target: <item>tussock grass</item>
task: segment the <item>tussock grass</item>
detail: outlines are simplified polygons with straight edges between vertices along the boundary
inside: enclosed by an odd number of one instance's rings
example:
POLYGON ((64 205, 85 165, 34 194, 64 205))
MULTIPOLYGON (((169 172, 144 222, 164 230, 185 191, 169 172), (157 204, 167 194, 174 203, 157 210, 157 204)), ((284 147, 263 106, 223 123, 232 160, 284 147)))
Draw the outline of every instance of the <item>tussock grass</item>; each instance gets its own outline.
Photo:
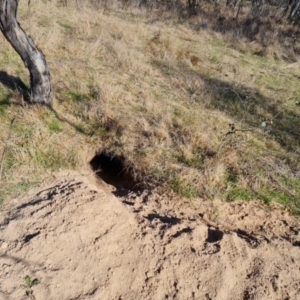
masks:
POLYGON ((97 9, 87 2, 81 2, 79 8, 71 0, 66 7, 54 1, 43 2, 38 0, 31 3, 30 10, 21 2, 19 18, 26 31, 30 33, 45 54, 52 74, 55 102, 52 112, 46 108, 22 106, 17 77, 28 85, 27 72, 17 56, 4 39, 0 37, 1 42, 4 46, 0 51, 1 81, 0 85, 1 149, 4 149, 11 119, 16 118, 4 159, 0 192, 3 199, 49 179, 59 169, 80 169, 86 157, 82 157, 82 148, 106 151, 124 157, 134 176, 146 183, 150 181, 172 190, 179 195, 188 198, 203 197, 212 199, 219 198, 229 201, 259 199, 267 203, 276 200, 298 214, 300 206, 300 197, 298 185, 300 174, 299 131, 300 109, 296 104, 300 95, 298 66, 279 59, 258 56, 253 53, 232 48, 230 43, 219 33, 203 30, 196 32, 189 24, 179 23, 173 18, 153 20, 149 12, 133 8, 121 9, 116 5, 97 9))

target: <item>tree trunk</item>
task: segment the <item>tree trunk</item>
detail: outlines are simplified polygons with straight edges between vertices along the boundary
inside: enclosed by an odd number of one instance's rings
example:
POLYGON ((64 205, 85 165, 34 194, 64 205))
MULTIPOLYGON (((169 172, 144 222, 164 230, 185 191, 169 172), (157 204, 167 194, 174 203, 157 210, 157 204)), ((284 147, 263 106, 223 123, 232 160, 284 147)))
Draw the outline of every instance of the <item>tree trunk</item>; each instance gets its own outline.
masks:
POLYGON ((44 55, 35 45, 33 41, 24 31, 21 27, 16 18, 19 0, 0 0, 0 29, 8 41, 19 55, 30 73, 30 89, 29 102, 43 104, 51 106, 52 102, 52 94, 50 74, 44 55))

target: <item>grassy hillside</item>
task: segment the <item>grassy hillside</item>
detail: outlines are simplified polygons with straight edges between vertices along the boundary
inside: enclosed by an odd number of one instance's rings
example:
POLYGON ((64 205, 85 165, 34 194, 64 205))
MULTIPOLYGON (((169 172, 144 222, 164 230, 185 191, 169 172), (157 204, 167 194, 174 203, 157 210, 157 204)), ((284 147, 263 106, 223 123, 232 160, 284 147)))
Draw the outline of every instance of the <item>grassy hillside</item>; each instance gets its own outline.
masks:
POLYGON ((51 71, 55 98, 53 110, 43 107, 25 105, 19 91, 24 83, 28 85, 28 72, 17 55, 0 35, 0 114, 1 120, 0 143, 1 166, 0 201, 9 201, 9 198, 47 180, 61 169, 81 169, 87 160, 86 153, 101 151, 113 156, 123 157, 125 166, 140 182, 159 184, 166 189, 171 189, 181 197, 194 198, 224 199, 228 201, 260 199, 265 202, 277 201, 290 208, 293 213, 300 213, 300 106, 299 63, 292 63, 269 56, 259 56, 250 41, 236 41, 240 47, 235 47, 225 36, 207 29, 196 30, 194 26, 175 17, 157 17, 151 12, 132 8, 122 9, 117 6, 98 9, 82 1, 79 8, 70 1, 67 7, 49 1, 33 0, 28 9, 26 1, 21 1, 19 12, 20 23, 45 54, 51 71))

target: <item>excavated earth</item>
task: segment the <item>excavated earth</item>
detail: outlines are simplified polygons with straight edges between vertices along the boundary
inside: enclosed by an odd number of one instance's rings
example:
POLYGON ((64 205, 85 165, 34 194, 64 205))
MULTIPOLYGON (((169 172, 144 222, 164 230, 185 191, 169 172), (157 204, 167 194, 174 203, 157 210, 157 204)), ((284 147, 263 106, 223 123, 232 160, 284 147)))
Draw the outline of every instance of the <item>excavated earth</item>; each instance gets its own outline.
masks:
POLYGON ((213 201, 194 200, 187 202, 175 200, 149 190, 121 193, 105 183, 97 183, 85 176, 75 173, 60 175, 53 183, 11 201, 1 207, 0 222, 0 299, 56 299, 65 300, 86 299, 152 299, 215 299, 219 300, 256 299, 300 299, 300 228, 299 221, 280 208, 264 206, 257 202, 245 202, 225 203, 217 200, 213 201), (32 279, 38 279, 40 284, 26 287, 24 278, 28 275, 32 279))

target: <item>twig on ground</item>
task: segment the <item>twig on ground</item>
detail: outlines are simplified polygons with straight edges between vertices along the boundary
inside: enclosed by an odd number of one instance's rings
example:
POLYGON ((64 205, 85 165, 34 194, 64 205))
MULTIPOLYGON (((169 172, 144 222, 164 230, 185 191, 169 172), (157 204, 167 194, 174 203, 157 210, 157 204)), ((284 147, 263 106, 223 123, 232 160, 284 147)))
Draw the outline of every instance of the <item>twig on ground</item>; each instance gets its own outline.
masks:
POLYGON ((253 131, 253 129, 236 129, 234 124, 229 124, 230 128, 230 130, 226 133, 224 134, 220 144, 216 152, 216 154, 218 154, 224 142, 227 137, 228 136, 237 132, 240 132, 253 131))

